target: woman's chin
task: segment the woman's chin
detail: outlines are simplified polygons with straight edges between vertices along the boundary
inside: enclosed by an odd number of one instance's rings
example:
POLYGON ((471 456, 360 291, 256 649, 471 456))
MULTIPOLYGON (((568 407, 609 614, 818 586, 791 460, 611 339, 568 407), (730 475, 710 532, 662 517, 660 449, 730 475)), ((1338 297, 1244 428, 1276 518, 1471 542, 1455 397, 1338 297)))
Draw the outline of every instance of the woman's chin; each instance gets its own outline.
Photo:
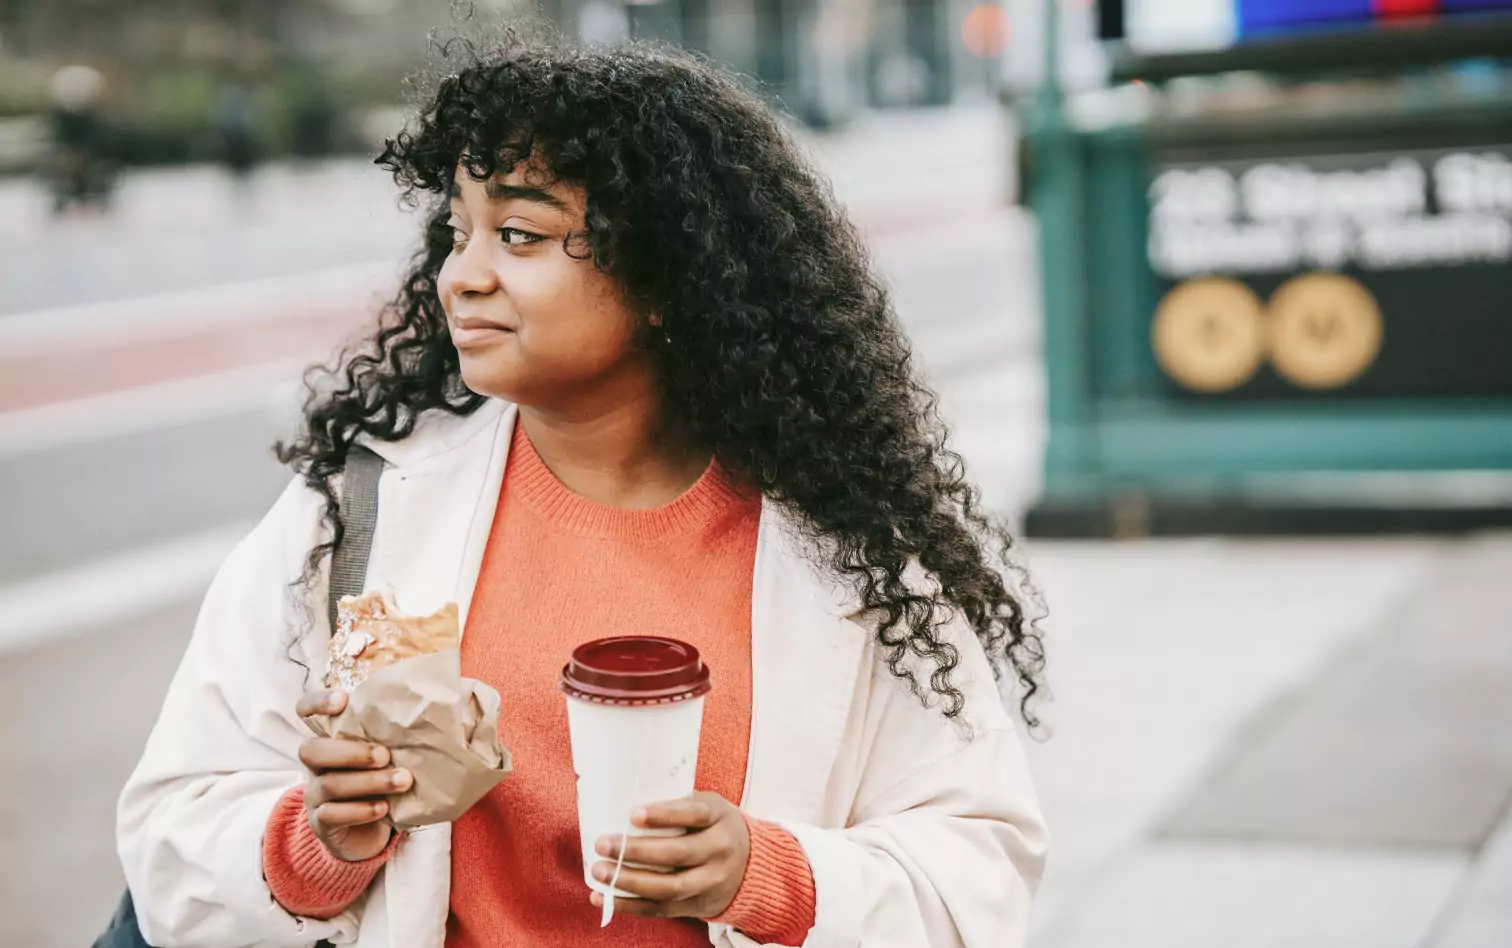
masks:
POLYGON ((461 353, 460 366, 462 379, 467 388, 475 393, 508 401, 515 401, 514 395, 518 390, 517 380, 513 372, 503 369, 491 360, 470 357, 465 351, 461 353))

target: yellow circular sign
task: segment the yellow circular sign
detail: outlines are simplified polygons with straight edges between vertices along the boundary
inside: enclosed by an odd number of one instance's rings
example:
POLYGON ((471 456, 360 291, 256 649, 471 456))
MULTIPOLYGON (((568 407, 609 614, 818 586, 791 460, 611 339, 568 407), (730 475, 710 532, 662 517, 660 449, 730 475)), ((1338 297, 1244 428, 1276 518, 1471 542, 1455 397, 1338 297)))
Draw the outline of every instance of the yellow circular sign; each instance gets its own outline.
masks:
POLYGON ((1269 310, 1271 363, 1279 374, 1299 387, 1317 390, 1339 388, 1357 379, 1374 361, 1382 346, 1383 326, 1380 308, 1371 293, 1355 279, 1335 273, 1311 273, 1288 280, 1271 296, 1269 310))
POLYGON ((1254 292, 1240 282, 1228 278, 1208 277, 1185 282, 1172 289, 1158 304, 1152 327, 1152 346, 1161 368, 1177 383, 1196 392, 1215 393, 1231 390, 1247 382, 1257 372, 1266 351, 1261 301, 1254 292))

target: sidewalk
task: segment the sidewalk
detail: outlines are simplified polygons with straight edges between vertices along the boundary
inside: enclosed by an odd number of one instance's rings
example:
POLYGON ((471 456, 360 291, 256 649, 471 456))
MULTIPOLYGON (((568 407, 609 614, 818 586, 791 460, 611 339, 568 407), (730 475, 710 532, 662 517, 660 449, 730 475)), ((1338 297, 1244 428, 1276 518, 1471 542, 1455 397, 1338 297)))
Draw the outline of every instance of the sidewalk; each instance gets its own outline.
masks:
POLYGON ((1048 711, 1056 737, 1031 751, 1052 832, 1052 862, 1035 918, 1035 948, 1291 948, 1503 948, 1512 943, 1512 827, 1505 809, 1512 796, 1512 600, 1512 536, 1459 541, 1199 541, 1044 546, 1033 556, 1052 605, 1051 676, 1059 698, 1048 711))

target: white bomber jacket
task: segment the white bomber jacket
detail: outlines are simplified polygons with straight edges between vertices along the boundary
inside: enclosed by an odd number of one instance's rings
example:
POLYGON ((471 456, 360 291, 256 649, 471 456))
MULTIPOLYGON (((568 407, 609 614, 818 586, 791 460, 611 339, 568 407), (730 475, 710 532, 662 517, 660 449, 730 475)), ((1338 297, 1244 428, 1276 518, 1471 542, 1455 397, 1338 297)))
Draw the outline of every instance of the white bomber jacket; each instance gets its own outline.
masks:
MULTIPOLYGON (((816 921, 805 948, 998 948, 1023 945, 1031 899, 1044 868, 1046 833, 1013 721, 1004 708, 984 652, 959 618, 944 629, 962 653, 956 681, 966 694, 971 734, 910 694, 879 658, 856 596, 809 565, 775 507, 767 504, 759 527, 752 604, 753 709, 743 808, 792 832, 811 863, 816 889, 816 921)), ((321 939, 368 948, 443 948, 449 900, 450 825, 428 827, 406 835, 363 899, 328 922, 291 915, 273 900, 261 870, 261 839, 277 798, 306 779, 296 749, 310 733, 293 712, 307 675, 291 654, 320 671, 327 634, 323 587, 298 602, 290 589, 319 534, 323 500, 297 480, 227 560, 212 585, 141 761, 122 792, 118 812, 118 849, 146 939, 157 947, 307 946, 321 939), (290 651, 294 630, 311 628, 290 651)), ((468 418, 428 417, 408 439, 370 445, 386 459, 368 581, 391 583, 407 608, 426 611, 454 599, 465 619, 492 522, 515 416, 514 407, 493 400, 468 418)), ((725 948, 749 948, 757 942, 726 926, 713 924, 710 943, 725 948)))

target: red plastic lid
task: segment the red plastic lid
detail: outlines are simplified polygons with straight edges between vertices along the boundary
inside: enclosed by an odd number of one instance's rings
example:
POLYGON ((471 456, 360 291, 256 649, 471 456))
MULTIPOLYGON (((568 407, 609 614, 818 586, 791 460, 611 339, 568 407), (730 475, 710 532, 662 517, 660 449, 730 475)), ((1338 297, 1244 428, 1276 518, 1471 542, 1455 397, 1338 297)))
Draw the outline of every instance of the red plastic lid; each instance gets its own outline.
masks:
POLYGON ((564 667, 560 681, 561 691, 574 698, 596 703, 637 706, 673 703, 705 695, 711 688, 710 673, 694 647, 676 639, 654 636, 621 636, 588 642, 575 649, 570 662, 564 667))

